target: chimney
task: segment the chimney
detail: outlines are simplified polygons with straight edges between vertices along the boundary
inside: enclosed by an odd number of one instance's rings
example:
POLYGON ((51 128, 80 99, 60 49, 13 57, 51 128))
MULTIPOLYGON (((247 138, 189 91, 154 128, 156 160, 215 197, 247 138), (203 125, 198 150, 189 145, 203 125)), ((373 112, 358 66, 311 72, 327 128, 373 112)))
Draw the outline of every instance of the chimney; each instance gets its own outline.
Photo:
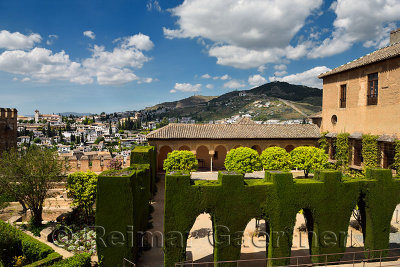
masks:
POLYGON ((396 43, 399 43, 400 41, 400 28, 396 29, 398 30, 391 31, 390 36, 390 45, 392 45, 396 43))

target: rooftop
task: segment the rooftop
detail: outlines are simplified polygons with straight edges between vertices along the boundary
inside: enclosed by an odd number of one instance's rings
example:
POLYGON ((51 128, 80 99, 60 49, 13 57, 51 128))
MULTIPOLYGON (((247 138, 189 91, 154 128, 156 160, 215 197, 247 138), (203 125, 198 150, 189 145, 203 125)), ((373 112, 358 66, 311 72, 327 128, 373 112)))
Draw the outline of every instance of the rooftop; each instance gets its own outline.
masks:
POLYGON ((320 138, 320 132, 318 126, 313 124, 292 124, 288 125, 252 124, 185 124, 171 123, 171 124, 156 130, 148 134, 147 137, 149 140, 160 139, 297 139, 320 138))
POLYGON ((327 72, 320 74, 317 78, 324 78, 331 75, 339 73, 356 68, 364 66, 381 61, 400 56, 400 42, 388 46, 375 51, 348 63, 340 66, 327 72))

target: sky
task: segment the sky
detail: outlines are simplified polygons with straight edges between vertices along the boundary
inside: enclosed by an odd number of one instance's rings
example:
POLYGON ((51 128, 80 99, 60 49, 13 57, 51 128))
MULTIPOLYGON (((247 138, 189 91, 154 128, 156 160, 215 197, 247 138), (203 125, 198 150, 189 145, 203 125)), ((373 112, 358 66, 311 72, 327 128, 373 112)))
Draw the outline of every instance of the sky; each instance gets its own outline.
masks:
POLYGON ((98 113, 137 110, 163 102, 177 100, 194 95, 219 95, 234 90, 244 90, 275 80, 321 88, 323 83, 316 77, 320 74, 388 45, 390 32, 400 26, 400 0, 342 0, 334 1, 312 0, 117 0, 110 1, 69 0, 54 1, 0 0, 0 107, 18 108, 20 115, 32 115, 37 108, 42 113, 83 112, 98 113))

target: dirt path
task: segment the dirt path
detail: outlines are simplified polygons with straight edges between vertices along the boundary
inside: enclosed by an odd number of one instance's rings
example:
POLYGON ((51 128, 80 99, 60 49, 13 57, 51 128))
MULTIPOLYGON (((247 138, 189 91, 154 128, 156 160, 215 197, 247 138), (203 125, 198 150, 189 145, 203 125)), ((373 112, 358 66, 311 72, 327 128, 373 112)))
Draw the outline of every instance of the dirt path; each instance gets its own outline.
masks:
POLYGON ((302 115, 306 117, 308 117, 308 115, 306 114, 298 108, 293 104, 286 100, 280 99, 278 99, 286 105, 290 107, 302 115))

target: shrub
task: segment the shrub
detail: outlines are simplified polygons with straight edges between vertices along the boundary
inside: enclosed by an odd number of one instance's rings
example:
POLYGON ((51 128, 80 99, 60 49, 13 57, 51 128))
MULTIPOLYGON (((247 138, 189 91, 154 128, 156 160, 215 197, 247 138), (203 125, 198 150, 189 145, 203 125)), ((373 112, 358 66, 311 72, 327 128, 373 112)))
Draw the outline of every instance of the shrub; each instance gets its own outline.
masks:
POLYGON ((336 148, 336 155, 335 153, 336 164, 339 170, 343 172, 343 173, 347 173, 349 168, 348 166, 350 158, 350 153, 351 149, 350 147, 348 138, 349 134, 347 133, 342 133, 337 136, 335 144, 336 148))
POLYGON ((56 264, 51 265, 50 267, 90 267, 91 265, 91 255, 88 253, 82 253, 74 256, 61 261, 56 263, 56 264))
POLYGON ((269 147, 263 151, 260 157, 262 164, 263 168, 266 170, 291 170, 290 155, 285 149, 278 147, 269 147))
POLYGON ((97 186, 98 175, 90 171, 85 172, 76 172, 69 175, 67 181, 67 188, 73 200, 72 206, 73 205, 79 210, 83 212, 87 222, 89 217, 93 215, 93 206, 95 202, 96 198, 96 194, 97 186))
POLYGON ((364 170, 368 168, 374 168, 378 167, 379 156, 378 154, 379 152, 377 138, 378 140, 378 136, 372 135, 363 135, 362 138, 362 153, 364 166, 364 170))
POLYGON ((196 171, 198 167, 198 162, 195 156, 192 152, 183 150, 181 151, 176 150, 168 154, 167 159, 164 160, 164 170, 168 172, 175 171, 183 170, 192 171, 196 171))
POLYGON ((400 175, 400 140, 396 140, 395 145, 395 151, 394 162, 392 166, 392 169, 393 167, 396 171, 398 176, 399 173, 400 175))
POLYGON ((17 229, 6 223, 0 220, 0 261, 3 261, 4 264, 12 262, 13 258, 22 254, 21 248, 21 244, 19 238, 19 233, 17 229))
POLYGON ((318 141, 319 148, 324 150, 327 154, 328 152, 329 146, 328 141, 326 137, 326 134, 328 134, 328 132, 323 132, 321 133, 321 137, 318 141))
POLYGON ((230 150, 225 159, 224 163, 226 170, 231 171, 236 171, 240 173, 253 173, 251 172, 262 170, 262 164, 258 152, 250 148, 246 147, 240 147, 235 149, 230 150))
POLYGON ((112 158, 107 166, 108 169, 111 170, 120 170, 122 169, 122 165, 123 165, 122 161, 119 160, 115 158, 112 158))
POLYGON ((304 170, 305 177, 307 178, 310 171, 314 171, 318 169, 325 169, 328 165, 328 155, 321 149, 315 147, 307 146, 298 147, 291 151, 290 156, 291 154, 291 160, 293 167, 299 169, 304 170))

